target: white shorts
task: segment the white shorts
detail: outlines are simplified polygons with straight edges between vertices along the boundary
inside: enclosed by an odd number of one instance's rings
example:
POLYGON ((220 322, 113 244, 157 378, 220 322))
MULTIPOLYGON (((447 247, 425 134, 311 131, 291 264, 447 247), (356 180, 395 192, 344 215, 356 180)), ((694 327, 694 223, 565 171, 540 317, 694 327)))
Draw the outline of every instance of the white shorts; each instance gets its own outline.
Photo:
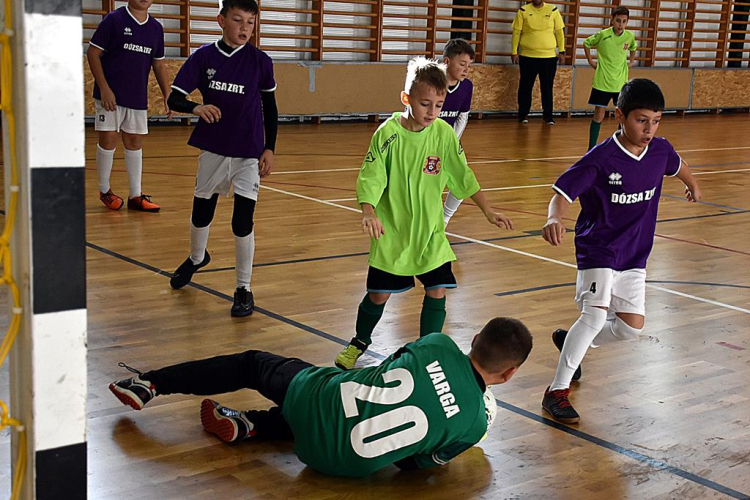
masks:
POLYGON ((217 193, 228 197, 232 189, 235 194, 257 201, 260 182, 259 167, 258 159, 248 158, 238 158, 221 156, 204 150, 199 157, 199 164, 196 182, 195 197, 208 199, 217 193))
POLYGON ((148 119, 147 110, 138 110, 124 107, 117 105, 115 111, 108 111, 103 108, 100 100, 95 100, 96 105, 95 128, 96 131, 113 131, 120 132, 121 130, 127 133, 141 135, 148 134, 148 119))
POLYGON ((584 305, 609 308, 609 313, 631 313, 645 316, 645 295, 646 269, 632 269, 624 271, 616 271, 606 268, 578 270, 576 286, 576 303, 580 311, 584 305))

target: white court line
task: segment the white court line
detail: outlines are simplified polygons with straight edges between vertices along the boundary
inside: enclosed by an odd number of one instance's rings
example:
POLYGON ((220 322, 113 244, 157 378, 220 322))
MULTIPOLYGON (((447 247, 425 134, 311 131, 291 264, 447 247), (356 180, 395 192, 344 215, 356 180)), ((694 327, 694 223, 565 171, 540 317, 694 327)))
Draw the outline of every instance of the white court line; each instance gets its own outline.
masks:
MULTIPOLYGON (((552 263, 574 269, 578 267, 570 263, 503 246, 488 242, 452 233, 446 232, 446 234, 462 240, 482 245, 527 257, 552 263)), ((647 287, 678 296, 748 314, 750 314, 750 310, 716 301, 676 291, 650 284, 646 284, 647 287)), ((332 202, 311 197, 288 191, 261 185, 262 188, 267 189, 271 191, 346 210, 360 214, 361 210, 332 202)))
POLYGON ((332 172, 353 171, 360 171, 360 166, 355 168, 350 168, 328 169, 305 170, 289 171, 274 171, 273 174, 274 176, 281 175, 295 174, 316 173, 328 173, 332 172))

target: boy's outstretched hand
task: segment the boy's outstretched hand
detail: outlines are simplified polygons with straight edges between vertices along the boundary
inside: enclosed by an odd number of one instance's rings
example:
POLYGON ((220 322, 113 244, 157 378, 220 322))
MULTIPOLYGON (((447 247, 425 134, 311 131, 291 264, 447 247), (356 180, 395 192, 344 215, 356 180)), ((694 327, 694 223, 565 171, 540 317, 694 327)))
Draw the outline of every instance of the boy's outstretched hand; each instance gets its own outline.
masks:
POLYGON ((489 222, 498 227, 507 229, 511 230, 514 229, 512 220, 503 214, 499 212, 495 212, 494 210, 489 210, 484 214, 489 222))
POLYGON ((542 235, 545 241, 549 242, 552 246, 557 246, 561 244, 566 231, 564 224, 557 220, 549 218, 547 224, 542 229, 542 235))
POLYGON ((696 202, 702 200, 702 193, 699 187, 696 185, 692 188, 685 186, 685 195, 687 200, 691 202, 696 202))
POLYGON ((378 240, 380 236, 384 234, 384 229, 382 223, 377 216, 373 213, 374 214, 364 214, 362 222, 363 233, 368 235, 378 240))

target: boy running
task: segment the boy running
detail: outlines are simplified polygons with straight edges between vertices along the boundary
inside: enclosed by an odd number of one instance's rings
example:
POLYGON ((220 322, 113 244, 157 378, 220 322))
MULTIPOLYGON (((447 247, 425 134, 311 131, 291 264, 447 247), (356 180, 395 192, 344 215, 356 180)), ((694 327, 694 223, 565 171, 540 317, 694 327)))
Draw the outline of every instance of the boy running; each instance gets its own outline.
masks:
POLYGON ((385 304, 391 294, 404 292, 414 287, 414 275, 425 286, 425 295, 420 320, 420 336, 441 331, 446 317, 445 300, 446 289, 457 287, 450 262, 456 259, 445 234, 445 225, 442 216, 442 194, 446 184, 459 200, 470 196, 491 224, 509 229, 513 229, 512 221, 500 213, 495 212, 485 198, 473 173, 466 163, 464 152, 452 127, 438 118, 447 90, 445 66, 421 56, 409 62, 405 88, 400 97, 407 111, 395 113, 380 126, 374 135, 357 180, 357 197, 363 213, 362 230, 371 237, 367 292, 358 309, 355 338, 335 359, 336 366, 351 370, 370 344, 372 332, 383 314, 385 304))
POLYGON ((296 358, 287 358, 264 352, 252 351, 179 364, 143 373, 121 364, 138 375, 111 383, 109 388, 122 403, 139 410, 157 395, 180 394, 211 395, 231 392, 246 388, 256 390, 277 405, 268 410, 237 411, 206 398, 201 405, 201 420, 205 430, 228 442, 246 439, 282 439, 294 441, 294 452, 302 462, 323 473, 340 476, 363 477, 391 464, 406 470, 443 465, 481 441, 494 417, 491 409, 496 404, 487 385, 507 383, 526 359, 532 347, 532 339, 528 330, 519 320, 495 317, 474 338, 469 356, 465 355, 447 335, 434 334, 406 345, 378 365, 347 372, 331 367, 317 367, 296 358))
MULTIPOLYGON (((439 116, 455 129, 459 142, 468 122, 473 92, 473 82, 467 78, 468 72, 474 59, 475 53, 471 45, 465 40, 459 38, 449 40, 444 47, 443 62, 446 66, 448 89, 442 109, 439 116)), ((444 204, 444 222, 446 227, 463 200, 457 198, 449 191, 444 204)))
POLYGON ((99 198, 110 210, 118 210, 124 206, 123 199, 111 191, 110 179, 118 135, 122 131, 122 140, 125 148, 124 155, 130 190, 127 205, 128 209, 157 213, 161 208, 141 192, 142 162, 142 137, 148 133, 148 77, 152 67, 163 95, 168 119, 172 116, 166 102, 169 91, 169 79, 165 65, 164 36, 162 25, 147 14, 153 0, 129 0, 127 5, 107 14, 98 26, 89 43, 87 58, 95 81, 93 95, 96 105, 95 130, 99 133, 96 159, 99 183, 99 198))
POLYGON ((583 44, 586 57, 591 67, 595 69, 595 74, 588 104, 594 106, 594 116, 590 126, 589 151, 597 144, 601 125, 610 101, 617 105, 619 91, 628 80, 629 68, 633 65, 637 47, 637 43, 633 33, 625 29, 629 19, 629 10, 623 6, 618 6, 612 12, 612 26, 588 37, 583 44), (597 48, 597 61, 594 61, 591 55, 591 48, 597 48))
POLYGON ((625 84, 620 93, 615 114, 622 128, 608 139, 594 148, 558 178, 553 187, 555 193, 549 205, 548 220, 542 231, 544 239, 554 246, 561 244, 566 230, 562 221, 567 210, 576 198, 580 198, 581 210, 575 229, 575 241, 577 264, 576 303, 582 314, 568 331, 558 329, 552 335, 552 340, 561 353, 554 380, 543 396, 542 408, 556 420, 566 423, 579 422, 579 415, 569 402, 570 382, 581 377, 580 364, 589 346, 598 346, 616 340, 635 340, 644 327, 645 309, 646 262, 653 246, 659 200, 664 176, 675 176, 685 184, 686 198, 693 202, 701 199, 701 191, 689 168, 666 139, 656 136, 664 106, 664 98, 658 86, 649 79, 635 79, 625 84))
POLYGON ((250 44, 258 13, 256 0, 225 0, 217 19, 223 31, 222 39, 203 46, 189 57, 175 78, 168 104, 176 111, 195 114, 199 119, 188 143, 201 150, 194 194, 190 233, 190 255, 174 272, 170 283, 173 288, 180 289, 187 285, 196 271, 211 262, 206 248, 219 194, 227 196, 233 191, 234 201, 232 228, 235 239, 237 280, 231 315, 238 318, 250 315, 254 309, 254 298, 250 286, 255 245, 253 217, 259 189, 260 179, 270 174, 273 164, 278 122, 278 112, 274 92, 276 87, 271 57, 250 44), (203 105, 189 101, 186 97, 197 88, 203 96, 203 105))

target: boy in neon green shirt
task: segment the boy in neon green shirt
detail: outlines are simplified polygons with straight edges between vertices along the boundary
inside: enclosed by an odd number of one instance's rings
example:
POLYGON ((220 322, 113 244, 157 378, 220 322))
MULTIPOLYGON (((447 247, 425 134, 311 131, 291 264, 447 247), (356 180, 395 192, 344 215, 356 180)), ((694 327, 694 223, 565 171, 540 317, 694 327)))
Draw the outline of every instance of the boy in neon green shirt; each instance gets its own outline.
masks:
POLYGON ((491 224, 512 230, 512 221, 502 214, 495 212, 485 198, 473 173, 467 164, 463 149, 452 127, 438 117, 447 92, 447 81, 445 65, 420 57, 409 63, 405 89, 400 98, 406 107, 405 113, 395 113, 380 126, 374 135, 357 180, 357 196, 363 212, 362 231, 372 237, 367 282, 367 294, 359 306, 356 324, 356 336, 336 358, 335 364, 343 369, 352 369, 370 344, 372 332, 382 316, 386 302, 392 293, 400 293, 414 287, 414 275, 426 287, 420 322, 420 336, 441 331, 445 320, 445 290, 458 286, 451 270, 451 261, 456 259, 445 234, 442 203, 442 194, 446 186, 459 198, 471 197, 491 224))
POLYGON ((584 41, 584 50, 589 64, 596 70, 588 105, 594 105, 594 116, 590 126, 589 151, 597 144, 602 121, 605 115, 606 108, 611 100, 616 107, 620 90, 628 80, 629 68, 633 65, 637 47, 637 43, 633 33, 625 29, 629 19, 629 11, 626 7, 620 6, 612 11, 612 26, 589 37, 584 41), (590 48, 597 48, 597 61, 593 61, 590 48))

